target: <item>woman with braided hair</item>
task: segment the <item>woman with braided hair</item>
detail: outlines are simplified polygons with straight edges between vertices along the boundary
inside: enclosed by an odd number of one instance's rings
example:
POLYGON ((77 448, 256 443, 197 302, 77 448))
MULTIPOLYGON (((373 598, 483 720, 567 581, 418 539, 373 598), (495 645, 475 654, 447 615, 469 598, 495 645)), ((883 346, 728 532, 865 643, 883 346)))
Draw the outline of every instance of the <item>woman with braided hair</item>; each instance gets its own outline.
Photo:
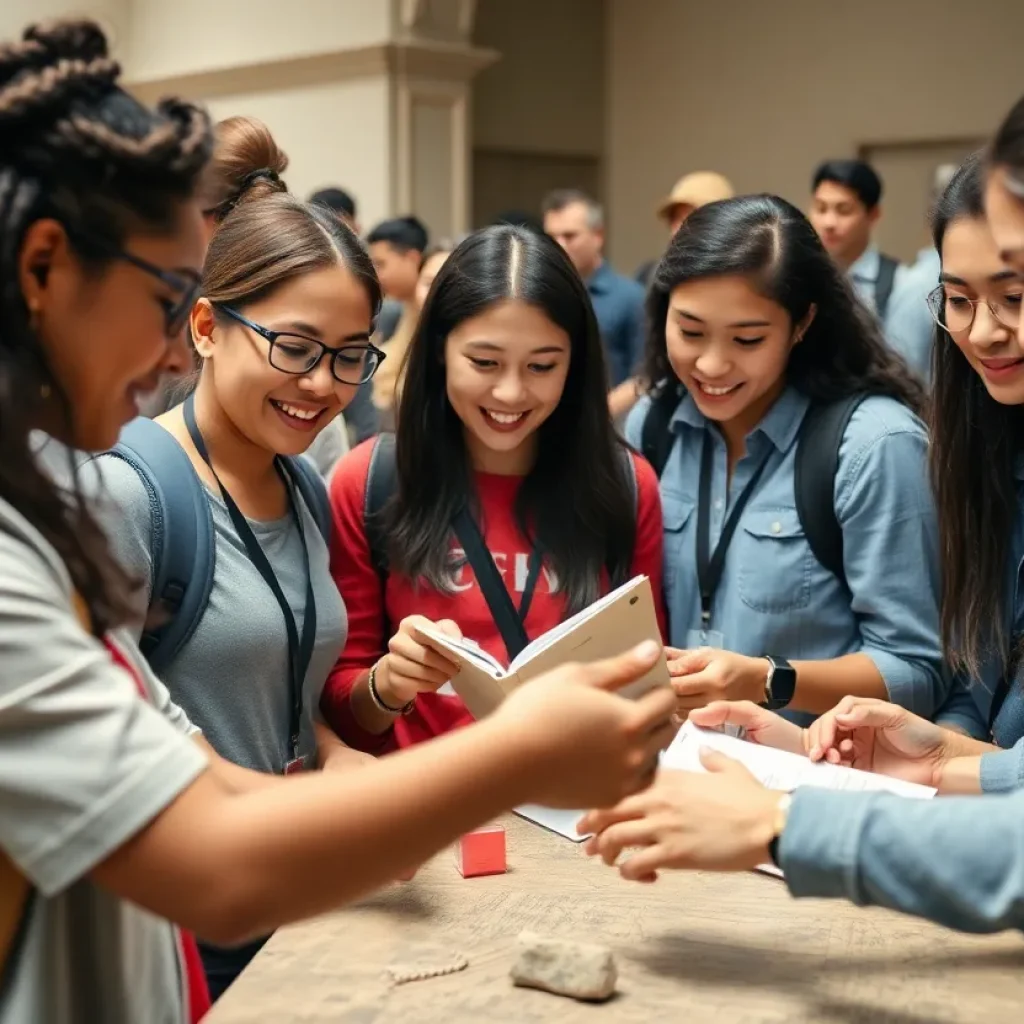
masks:
POLYGON ((196 296, 205 238, 201 204, 193 197, 211 146, 207 118, 193 106, 171 101, 150 111, 121 90, 100 29, 89 22, 32 27, 0 50, 0 1024, 130 1024, 198 1021, 208 1001, 193 945, 176 925, 222 945, 240 944, 290 921, 322 913, 386 883, 499 811, 530 801, 565 807, 605 805, 646 785, 671 730, 672 696, 655 692, 633 703, 608 693, 646 674, 661 653, 643 647, 601 664, 565 667, 517 690, 490 719, 351 773, 307 772, 284 778, 232 765, 201 740, 120 627, 134 616, 133 582, 116 564, 76 482, 77 452, 108 449, 160 372, 184 369, 188 359, 183 328, 196 296), (32 443, 36 434, 48 435, 44 450, 59 453, 60 480, 32 443))

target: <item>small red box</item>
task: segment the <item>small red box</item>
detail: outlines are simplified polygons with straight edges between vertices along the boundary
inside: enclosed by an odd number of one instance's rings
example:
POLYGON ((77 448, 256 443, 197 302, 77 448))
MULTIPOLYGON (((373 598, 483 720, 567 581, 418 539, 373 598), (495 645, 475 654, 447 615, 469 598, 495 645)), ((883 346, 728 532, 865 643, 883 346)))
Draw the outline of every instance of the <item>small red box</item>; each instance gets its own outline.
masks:
POLYGON ((462 877, 473 877, 504 873, 507 869, 506 858, 506 837, 504 827, 497 825, 477 830, 462 836, 457 843, 455 849, 456 865, 462 877))

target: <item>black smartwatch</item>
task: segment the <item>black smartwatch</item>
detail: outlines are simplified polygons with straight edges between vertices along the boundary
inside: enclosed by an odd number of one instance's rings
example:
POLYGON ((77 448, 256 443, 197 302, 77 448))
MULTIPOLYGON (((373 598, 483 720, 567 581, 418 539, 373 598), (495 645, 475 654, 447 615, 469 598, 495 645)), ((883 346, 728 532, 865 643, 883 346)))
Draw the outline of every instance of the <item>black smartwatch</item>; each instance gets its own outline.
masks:
POLYGON ((769 668, 764 688, 764 699, 761 705, 771 710, 779 710, 786 707, 792 700, 795 692, 796 680, 796 671, 786 659, 769 655, 765 655, 769 668))

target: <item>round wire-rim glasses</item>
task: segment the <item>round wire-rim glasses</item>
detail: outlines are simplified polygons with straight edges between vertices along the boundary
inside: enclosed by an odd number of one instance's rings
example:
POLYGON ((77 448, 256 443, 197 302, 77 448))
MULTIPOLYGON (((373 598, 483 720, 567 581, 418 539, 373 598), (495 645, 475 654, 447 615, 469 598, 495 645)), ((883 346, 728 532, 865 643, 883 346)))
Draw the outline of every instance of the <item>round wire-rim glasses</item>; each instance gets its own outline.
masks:
POLYGON ((1018 330, 1021 317, 1021 295, 1006 295, 1002 302, 989 299, 971 299, 964 296, 947 295, 945 288, 941 283, 927 297, 927 303, 932 317, 939 326, 949 331, 962 332, 971 328, 975 319, 977 307, 980 303, 985 303, 997 323, 1011 330, 1018 330))

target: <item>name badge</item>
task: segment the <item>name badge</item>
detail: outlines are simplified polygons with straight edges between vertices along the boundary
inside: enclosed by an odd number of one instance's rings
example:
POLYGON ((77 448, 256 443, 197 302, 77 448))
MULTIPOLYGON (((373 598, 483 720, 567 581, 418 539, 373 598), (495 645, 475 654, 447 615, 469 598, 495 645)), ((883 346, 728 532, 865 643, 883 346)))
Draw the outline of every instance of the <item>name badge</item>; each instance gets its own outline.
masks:
POLYGON ((687 634, 686 648, 691 650, 703 647, 725 649, 724 634, 716 630, 690 629, 687 634))

